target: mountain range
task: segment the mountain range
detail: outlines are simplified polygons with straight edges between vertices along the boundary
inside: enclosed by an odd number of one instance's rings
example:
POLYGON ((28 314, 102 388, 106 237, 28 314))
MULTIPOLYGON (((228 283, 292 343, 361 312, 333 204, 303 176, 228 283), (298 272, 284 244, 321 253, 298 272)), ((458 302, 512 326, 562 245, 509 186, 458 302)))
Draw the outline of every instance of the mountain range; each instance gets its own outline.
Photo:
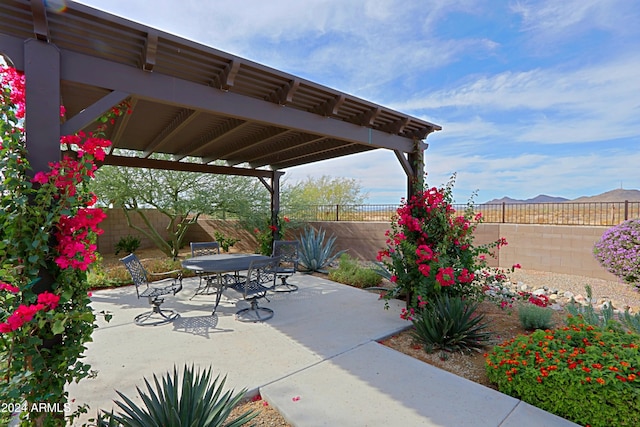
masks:
POLYGON ((550 196, 542 194, 532 198, 524 200, 520 199, 514 199, 506 196, 499 199, 495 199, 485 202, 487 204, 499 204, 503 203, 510 204, 541 203, 551 203, 574 202, 582 203, 589 202, 621 202, 626 200, 636 202, 640 202, 640 190, 630 189, 616 189, 592 196, 583 196, 572 200, 567 198, 550 196))

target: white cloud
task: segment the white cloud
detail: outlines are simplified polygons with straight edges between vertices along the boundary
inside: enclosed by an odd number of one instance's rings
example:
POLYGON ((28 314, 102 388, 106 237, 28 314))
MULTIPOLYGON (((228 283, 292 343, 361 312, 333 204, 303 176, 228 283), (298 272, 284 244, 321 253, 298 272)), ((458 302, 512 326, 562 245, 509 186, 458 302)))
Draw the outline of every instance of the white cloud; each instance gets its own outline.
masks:
POLYGON ((471 77, 469 81, 451 89, 438 91, 403 102, 395 103, 396 108, 415 110, 430 110, 447 107, 507 110, 521 108, 540 110, 550 108, 568 108, 574 111, 590 110, 591 105, 597 105, 599 109, 603 109, 602 100, 610 104, 612 99, 624 101, 624 105, 638 105, 634 91, 640 90, 640 54, 631 52, 630 56, 606 63, 570 70, 560 68, 550 69, 536 69, 520 72, 508 71, 497 74, 471 77))
MULTIPOLYGON (((632 137, 640 134, 640 101, 637 96, 640 91, 640 55, 632 56, 614 61, 568 71, 560 69, 539 69, 523 72, 509 71, 490 76, 481 76, 459 86, 395 104, 396 109, 428 113, 435 112, 440 115, 446 110, 449 117, 472 122, 467 126, 458 124, 452 129, 461 139, 460 129, 469 128, 469 138, 477 137, 479 132, 473 132, 474 128, 490 133, 486 136, 501 135, 513 141, 544 143, 562 143, 587 142, 632 137), (483 126, 479 124, 483 121, 488 122, 483 126), (495 126, 501 130, 490 129, 495 126)), ((444 133, 448 133, 448 127, 444 124, 444 133)))
POLYGON ((522 30, 531 34, 534 39, 552 39, 561 42, 568 37, 581 34, 592 29, 598 29, 615 32, 621 32, 636 31, 638 11, 633 1, 623 0, 546 0, 542 1, 523 1, 512 4, 511 10, 522 17, 522 30))

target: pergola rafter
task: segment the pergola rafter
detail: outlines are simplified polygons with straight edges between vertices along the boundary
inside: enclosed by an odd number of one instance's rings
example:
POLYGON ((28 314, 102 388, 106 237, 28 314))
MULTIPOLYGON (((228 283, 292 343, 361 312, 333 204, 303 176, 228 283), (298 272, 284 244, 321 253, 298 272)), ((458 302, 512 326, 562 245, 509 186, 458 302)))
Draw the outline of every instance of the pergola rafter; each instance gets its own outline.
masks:
POLYGON ((11 60, 15 67, 25 72, 28 116, 26 122, 30 161, 36 171, 45 169, 49 162, 60 158, 59 135, 87 129, 103 113, 126 99, 132 114, 123 116, 107 127, 106 135, 114 145, 104 164, 254 176, 272 182, 268 187, 273 196, 272 213, 277 216, 281 169, 378 149, 391 150, 396 154, 410 182, 421 179, 423 172, 423 153, 427 146, 423 140, 440 126, 221 51, 70 1, 63 12, 50 9, 45 0, 5 0, 0 5, 0 52, 11 60), (68 120, 61 124, 57 108, 65 104, 68 120), (117 149, 139 154, 135 157, 116 156, 117 149), (157 160, 155 154, 170 155, 174 160, 157 160))

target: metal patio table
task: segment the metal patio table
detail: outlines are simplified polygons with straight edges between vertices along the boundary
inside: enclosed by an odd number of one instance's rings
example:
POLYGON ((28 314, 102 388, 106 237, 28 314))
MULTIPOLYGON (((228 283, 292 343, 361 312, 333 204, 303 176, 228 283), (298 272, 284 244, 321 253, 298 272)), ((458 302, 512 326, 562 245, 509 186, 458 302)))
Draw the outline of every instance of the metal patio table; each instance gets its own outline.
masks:
POLYGON ((192 257, 181 262, 183 268, 198 272, 201 274, 211 274, 204 289, 198 289, 195 295, 208 294, 208 289, 215 288, 216 300, 212 315, 214 315, 219 304, 223 291, 231 284, 236 282, 241 279, 237 272, 248 270, 252 261, 269 259, 271 257, 257 254, 244 254, 238 253, 230 254, 219 254, 192 257))

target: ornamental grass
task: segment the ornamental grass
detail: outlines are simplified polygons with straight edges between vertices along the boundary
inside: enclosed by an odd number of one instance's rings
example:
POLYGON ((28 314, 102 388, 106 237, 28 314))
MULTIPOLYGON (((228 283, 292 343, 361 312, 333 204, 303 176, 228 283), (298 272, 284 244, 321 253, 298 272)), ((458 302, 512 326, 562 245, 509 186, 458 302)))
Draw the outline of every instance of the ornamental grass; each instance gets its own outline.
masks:
POLYGON ((604 328, 583 323, 581 317, 569 317, 568 326, 553 330, 538 330, 529 335, 521 335, 494 348, 492 352, 486 355, 486 367, 488 378, 498 386, 499 391, 522 400, 547 411, 582 425, 599 426, 640 426, 640 335, 625 331, 620 327, 604 328))

